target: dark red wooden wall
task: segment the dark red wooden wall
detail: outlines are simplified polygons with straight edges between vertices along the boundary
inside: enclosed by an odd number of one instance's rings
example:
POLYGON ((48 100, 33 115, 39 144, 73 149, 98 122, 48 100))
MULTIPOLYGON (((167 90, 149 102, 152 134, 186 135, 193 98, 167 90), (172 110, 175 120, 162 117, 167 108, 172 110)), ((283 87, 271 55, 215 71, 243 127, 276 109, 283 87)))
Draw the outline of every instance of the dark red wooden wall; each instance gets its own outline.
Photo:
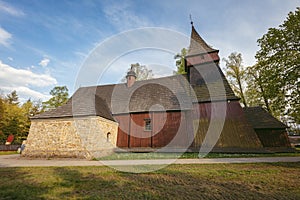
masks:
MULTIPOLYGON (((202 145, 205 138, 206 138, 210 122, 215 126, 223 125, 220 135, 212 133, 218 135, 217 142, 214 143, 216 148, 261 148, 262 144, 260 140, 252 127, 247 121, 243 111, 238 101, 232 101, 230 102, 213 102, 195 104, 193 111, 181 111, 141 113, 135 113, 119 115, 114 116, 119 123, 119 128, 117 142, 117 146, 121 148, 145 148, 149 147, 154 148, 160 148, 164 147, 175 148, 188 148, 189 146, 197 149, 202 145), (150 131, 144 130, 145 123, 144 119, 147 119, 150 118, 152 122, 152 130, 150 131), (219 111, 225 109, 226 115, 224 122, 219 111), (213 108, 216 112, 212 112, 213 108)), ((214 138, 211 134, 209 138, 214 138)), ((212 141, 215 139, 209 139, 212 141)))
POLYGON ((119 123, 119 126, 117 142, 117 146, 127 148, 147 147, 158 148, 165 147, 184 148, 189 147, 193 140, 192 124, 187 124, 187 119, 191 119, 191 115, 187 112, 162 112, 140 113, 134 113, 114 116, 119 123), (144 130, 144 119, 151 119, 152 127, 151 131, 144 130))

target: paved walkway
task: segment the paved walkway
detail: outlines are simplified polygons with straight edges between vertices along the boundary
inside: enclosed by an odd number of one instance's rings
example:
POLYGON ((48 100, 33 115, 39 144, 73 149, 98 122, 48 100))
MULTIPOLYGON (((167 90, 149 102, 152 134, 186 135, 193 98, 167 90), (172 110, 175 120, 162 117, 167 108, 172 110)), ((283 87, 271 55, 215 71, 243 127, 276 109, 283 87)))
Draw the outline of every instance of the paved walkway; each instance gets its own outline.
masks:
POLYGON ((300 157, 264 157, 242 158, 213 158, 191 159, 167 159, 145 160, 121 160, 99 161, 95 161, 72 159, 53 159, 49 160, 43 159, 26 159, 22 158, 18 155, 0 155, 0 167, 31 167, 38 166, 40 167, 51 166, 101 166, 105 165, 112 166, 135 165, 158 165, 179 164, 205 164, 228 163, 259 163, 282 162, 300 162, 300 157))

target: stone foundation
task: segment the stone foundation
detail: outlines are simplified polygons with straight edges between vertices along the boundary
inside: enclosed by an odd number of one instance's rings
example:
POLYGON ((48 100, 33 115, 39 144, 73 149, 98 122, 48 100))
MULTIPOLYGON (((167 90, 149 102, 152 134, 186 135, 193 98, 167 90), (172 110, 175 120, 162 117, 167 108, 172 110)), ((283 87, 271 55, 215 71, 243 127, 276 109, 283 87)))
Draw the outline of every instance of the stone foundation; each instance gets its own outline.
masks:
POLYGON ((32 120, 30 130, 26 143, 25 149, 22 153, 22 156, 29 157, 38 157, 47 158, 56 157, 79 158, 85 158, 89 159, 96 158, 110 154, 116 146, 118 126, 117 123, 94 115, 93 117, 77 118, 44 119, 32 120))

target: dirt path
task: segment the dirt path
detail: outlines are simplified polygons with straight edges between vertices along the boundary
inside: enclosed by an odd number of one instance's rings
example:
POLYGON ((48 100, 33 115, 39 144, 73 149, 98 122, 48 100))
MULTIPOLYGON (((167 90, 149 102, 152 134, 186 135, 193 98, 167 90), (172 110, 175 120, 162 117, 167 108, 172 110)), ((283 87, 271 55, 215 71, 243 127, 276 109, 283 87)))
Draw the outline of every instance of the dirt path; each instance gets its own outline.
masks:
POLYGON ((226 163, 255 163, 278 162, 300 162, 300 157, 266 157, 244 158, 218 158, 186 159, 167 159, 145 160, 120 160, 98 161, 94 161, 74 159, 52 159, 48 160, 44 159, 26 159, 22 158, 18 155, 0 155, 0 167, 33 167, 38 166, 40 167, 51 166, 101 166, 106 165, 111 166, 134 165, 157 165, 180 164, 203 164, 226 163))

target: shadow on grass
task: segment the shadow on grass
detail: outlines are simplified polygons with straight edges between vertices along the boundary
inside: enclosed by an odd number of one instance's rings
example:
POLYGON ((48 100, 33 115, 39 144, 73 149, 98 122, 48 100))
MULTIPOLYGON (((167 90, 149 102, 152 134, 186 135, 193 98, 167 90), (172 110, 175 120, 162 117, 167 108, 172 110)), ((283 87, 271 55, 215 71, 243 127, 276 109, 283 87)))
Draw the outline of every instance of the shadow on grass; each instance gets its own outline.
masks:
POLYGON ((182 172, 169 170, 161 170, 159 174, 155 173, 145 174, 133 174, 125 173, 121 174, 122 177, 133 184, 127 185, 128 190, 136 190, 138 194, 145 194, 142 198, 139 195, 137 199, 142 199, 144 197, 148 197, 148 199, 193 199, 197 200, 201 199, 205 200, 214 199, 266 199, 271 196, 263 194, 259 191, 254 189, 250 186, 247 185, 242 182, 228 181, 219 181, 213 178, 208 177, 197 174, 192 175, 189 173, 182 172))
POLYGON ((293 180, 294 176, 299 177, 299 163, 267 163, 265 164, 230 164, 208 165, 171 165, 156 172, 140 174, 136 174, 121 172, 105 167, 50 167, 40 168, 36 167, 32 168, 0 168, 1 177, 0 188, 0 199, 259 199, 299 199, 300 193, 297 180, 293 180))
POLYGON ((48 192, 48 187, 40 184, 39 182, 35 181, 35 180, 27 170, 23 170, 22 168, 1 168, 0 171, 1 180, 0 183, 0 199, 43 199, 43 194, 48 192))
POLYGON ((65 168, 55 168, 55 174, 60 177, 61 180, 58 187, 65 188, 65 191, 60 194, 58 198, 74 198, 97 199, 106 197, 106 193, 110 193, 113 189, 117 187, 118 183, 117 179, 113 178, 114 176, 112 171, 106 170, 103 171, 104 168, 102 167, 99 168, 103 174, 97 172, 97 168, 93 168, 92 171, 84 169, 83 167, 78 170, 78 169, 63 167, 65 168), (105 178, 107 174, 110 178, 105 178), (110 174, 113 176, 108 175, 110 174))
POLYGON ((276 163, 264 163, 267 165, 277 167, 291 168, 292 169, 299 170, 300 172, 300 162, 278 162, 276 163))

